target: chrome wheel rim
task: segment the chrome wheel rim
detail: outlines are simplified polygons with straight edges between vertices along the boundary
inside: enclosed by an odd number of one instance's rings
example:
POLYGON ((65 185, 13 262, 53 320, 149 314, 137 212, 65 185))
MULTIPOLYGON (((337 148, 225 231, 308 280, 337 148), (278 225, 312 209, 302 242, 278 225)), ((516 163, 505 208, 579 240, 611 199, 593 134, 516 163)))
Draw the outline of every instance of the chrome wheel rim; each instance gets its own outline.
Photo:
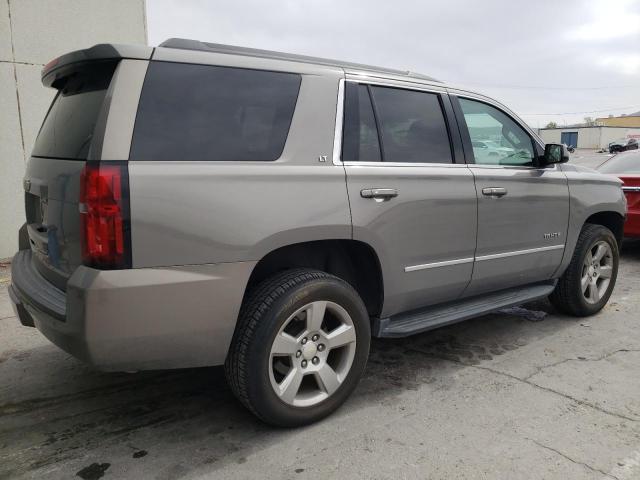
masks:
POLYGON ((269 357, 269 373, 271 385, 275 393, 284 403, 297 407, 309 407, 324 401, 336 392, 346 378, 352 366, 356 350, 356 332, 352 318, 344 308, 337 304, 329 301, 314 301, 302 307, 288 317, 274 338, 269 357))
POLYGON ((588 250, 583 263, 581 279, 581 291, 587 303, 594 304, 600 301, 606 293, 610 285, 613 272, 613 253, 610 245, 604 241, 599 241, 592 245, 592 247, 588 250))

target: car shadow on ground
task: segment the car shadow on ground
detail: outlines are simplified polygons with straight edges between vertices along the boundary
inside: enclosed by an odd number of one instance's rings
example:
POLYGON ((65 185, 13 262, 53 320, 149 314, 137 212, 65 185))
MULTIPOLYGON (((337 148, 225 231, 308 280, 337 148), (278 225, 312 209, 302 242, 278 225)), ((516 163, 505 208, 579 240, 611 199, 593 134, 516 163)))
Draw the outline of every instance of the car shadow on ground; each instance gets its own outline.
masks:
MULTIPOLYGON (((30 372, 8 402, 0 404, 0 455, 8 460, 0 463, 0 477, 11 477, 65 462, 75 462, 84 457, 111 463, 136 460, 141 463, 169 452, 188 448, 191 464, 186 469, 207 468, 213 471, 232 462, 242 462, 250 454, 290 435, 296 435, 296 430, 272 429, 256 419, 237 402, 226 385, 222 367, 171 371, 143 372, 134 374, 97 372, 61 352, 50 344, 13 354, 4 362, 18 362, 25 372, 30 372), (39 386, 31 389, 29 382, 39 386)), ((504 311, 404 339, 374 339, 367 369, 361 383, 347 405, 325 422, 331 422, 360 408, 383 402, 393 402, 394 397, 425 384, 451 377, 452 364, 459 368, 490 360, 546 336, 555 334, 574 323, 565 318, 548 315, 553 309, 546 301, 504 311)), ((4 370, 0 360, 0 377, 4 370)))

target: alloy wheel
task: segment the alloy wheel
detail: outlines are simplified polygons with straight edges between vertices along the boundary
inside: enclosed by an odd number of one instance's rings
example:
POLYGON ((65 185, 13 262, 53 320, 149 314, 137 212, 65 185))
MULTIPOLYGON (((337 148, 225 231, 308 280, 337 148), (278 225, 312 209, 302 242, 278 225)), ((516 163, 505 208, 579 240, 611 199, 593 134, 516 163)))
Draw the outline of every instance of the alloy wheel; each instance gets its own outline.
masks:
POLYGON ((613 270, 613 253, 610 245, 604 241, 597 241, 587 252, 583 264, 581 279, 581 287, 582 293, 587 303, 592 304, 599 302, 606 292, 610 284, 613 270))
POLYGON ((326 301, 314 301, 297 310, 286 320, 273 340, 269 360, 269 374, 272 387, 276 394, 284 403, 297 407, 307 407, 315 405, 330 397, 344 382, 352 366, 356 351, 356 331, 352 318, 344 308, 334 302, 326 301))

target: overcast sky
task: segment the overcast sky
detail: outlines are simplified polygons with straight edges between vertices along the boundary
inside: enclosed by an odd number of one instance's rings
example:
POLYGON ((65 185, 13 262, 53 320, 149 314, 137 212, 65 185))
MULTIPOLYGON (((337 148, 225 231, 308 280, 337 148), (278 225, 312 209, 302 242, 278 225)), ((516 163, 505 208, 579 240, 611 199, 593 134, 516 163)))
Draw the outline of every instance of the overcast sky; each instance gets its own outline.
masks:
POLYGON ((485 93, 505 103, 534 127, 543 126, 552 119, 560 124, 580 121, 584 118, 640 111, 640 0, 484 0, 480 1, 446 0, 438 1, 380 0, 251 0, 221 1, 191 0, 147 0, 149 43, 155 46, 170 36, 332 58, 420 72, 485 93))

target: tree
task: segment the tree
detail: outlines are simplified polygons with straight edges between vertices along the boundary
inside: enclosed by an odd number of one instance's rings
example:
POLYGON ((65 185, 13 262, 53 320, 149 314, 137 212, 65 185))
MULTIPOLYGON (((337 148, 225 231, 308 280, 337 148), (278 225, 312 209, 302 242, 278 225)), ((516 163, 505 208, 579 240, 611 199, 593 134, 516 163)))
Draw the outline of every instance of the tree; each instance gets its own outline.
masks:
POLYGON ((595 120, 591 117, 584 117, 584 121, 585 125, 590 126, 595 126, 595 120))
POLYGON ((545 128, 557 128, 557 123, 553 121, 550 121, 546 126, 545 128))

